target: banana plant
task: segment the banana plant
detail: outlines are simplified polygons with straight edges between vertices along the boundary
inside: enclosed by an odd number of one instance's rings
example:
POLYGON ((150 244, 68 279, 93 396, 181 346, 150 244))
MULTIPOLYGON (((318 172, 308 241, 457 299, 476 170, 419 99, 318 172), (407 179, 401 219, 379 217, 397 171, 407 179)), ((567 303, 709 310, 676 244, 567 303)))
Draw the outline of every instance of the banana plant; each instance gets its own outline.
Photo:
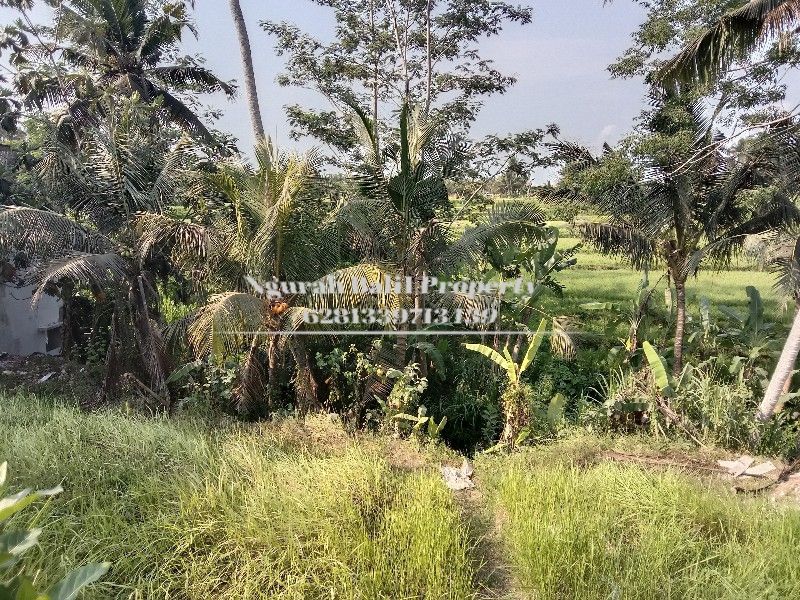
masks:
POLYGON ((492 348, 482 344, 464 344, 466 349, 477 352, 485 356, 501 367, 506 373, 508 378, 508 382, 511 386, 519 385, 523 374, 532 364, 545 336, 545 331, 548 323, 547 319, 542 319, 537 330, 534 335, 522 360, 520 363, 515 362, 507 346, 503 350, 503 355, 492 348))
POLYGON ((656 385, 662 396, 666 398, 670 398, 674 396, 676 387, 675 383, 667 367, 666 361, 651 344, 646 340, 643 344, 643 349, 656 385))
MULTIPOLYGON (((22 561, 26 552, 37 545, 42 529, 19 530, 7 528, 7 521, 13 516, 39 500, 49 498, 63 491, 60 486, 49 490, 34 491, 25 489, 15 494, 0 499, 0 599, 7 600, 74 600, 81 589, 94 583, 104 576, 110 567, 110 563, 93 563, 74 570, 45 592, 37 591, 31 578, 26 575, 24 571, 16 568, 22 561)), ((3 462, 0 466, 0 489, 4 489, 7 473, 7 463, 3 462)))
POLYGON ((528 424, 530 420, 530 414, 529 399, 532 391, 522 380, 522 376, 533 363, 544 339, 548 323, 548 319, 542 319, 537 330, 531 340, 521 362, 517 363, 506 346, 501 354, 491 347, 480 344, 465 344, 466 349, 480 353, 485 356, 501 367, 507 375, 508 385, 501 398, 505 419, 505 424, 501 437, 500 444, 512 448, 516 442, 520 434, 528 424))

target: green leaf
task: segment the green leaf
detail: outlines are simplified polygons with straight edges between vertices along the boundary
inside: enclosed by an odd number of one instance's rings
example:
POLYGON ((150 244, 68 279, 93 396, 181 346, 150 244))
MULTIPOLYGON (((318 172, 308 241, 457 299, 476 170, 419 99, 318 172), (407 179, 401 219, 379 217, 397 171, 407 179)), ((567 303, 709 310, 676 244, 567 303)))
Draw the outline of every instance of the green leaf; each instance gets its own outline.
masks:
POLYGON ((405 413, 397 413, 390 418, 393 420, 404 420, 412 422, 417 423, 421 421, 427 421, 428 417, 421 417, 405 413))
POLYGON ((0 466, 0 487, 1 487, 5 484, 7 477, 7 462, 3 462, 0 466))
POLYGON ((24 577, 19 580, 14 600, 50 600, 47 596, 36 591, 31 580, 26 577, 24 577))
POLYGON ((446 366, 443 354, 435 345, 429 342, 418 342, 411 346, 422 351, 425 355, 429 357, 435 366, 436 370, 440 377, 444 378, 446 371, 446 366))
POLYGON ((183 365, 177 369, 172 372, 165 382, 168 385, 179 381, 183 379, 194 369, 198 366, 198 361, 193 361, 183 365))
POLYGON ((710 300, 706 297, 701 297, 699 301, 700 314, 702 326, 705 333, 708 334, 711 325, 710 308, 710 300))
POLYGON ((732 358, 731 363, 728 369, 731 376, 737 376, 742 369, 744 365, 744 357, 740 356, 736 356, 732 358))
POLYGON ((507 361, 512 362, 513 362, 513 358, 508 348, 508 347, 507 343, 503 348, 503 354, 507 361))
POLYGON ((481 344, 464 344, 464 347, 469 350, 477 352, 485 356, 497 364, 507 372, 510 382, 513 383, 518 380, 516 365, 505 358, 499 353, 492 348, 481 344))
MULTIPOLYGON (((14 557, 19 556, 37 544, 42 531, 41 529, 33 529, 28 531, 16 531, 4 532, 0 537, 0 557, 8 555, 14 557)), ((0 561, 0 566, 4 566, 1 560, 0 561)))
POLYGON ((754 330, 760 329, 763 323, 764 308, 761 296, 758 290, 752 286, 747 286, 746 290, 749 300, 748 306, 749 312, 745 325, 754 330))
POLYGON ((531 434, 531 429, 528 427, 522 429, 515 440, 515 445, 521 445, 530 438, 531 434))
POLYGON ((37 500, 37 495, 29 489, 25 489, 13 495, 0 500, 0 522, 4 521, 25 508, 37 500))
POLYGON ((93 563, 80 568, 73 571, 48 591, 49 600, 74 600, 81 589, 97 581, 106 574, 112 564, 107 563, 93 563))
POLYGON ((397 379, 402 377, 403 376, 403 372, 397 369, 391 368, 389 369, 388 369, 386 373, 386 377, 389 379, 397 379))
POLYGON ((733 321, 738 325, 742 326, 746 323, 746 319, 742 317, 739 312, 727 306, 721 305, 718 308, 723 314, 733 321))
POLYGON ((540 323, 538 328, 532 339, 525 355, 519 369, 519 373, 521 376, 533 362, 545 336, 545 330, 547 327, 548 323, 547 319, 543 318, 540 323))
POLYGON ((673 384, 667 368, 666 361, 648 341, 643 342, 643 348, 656 384, 663 396, 671 398, 674 394, 673 384))
POLYGON ((447 415, 443 416, 436 428, 436 432, 437 436, 441 433, 448 421, 447 415))

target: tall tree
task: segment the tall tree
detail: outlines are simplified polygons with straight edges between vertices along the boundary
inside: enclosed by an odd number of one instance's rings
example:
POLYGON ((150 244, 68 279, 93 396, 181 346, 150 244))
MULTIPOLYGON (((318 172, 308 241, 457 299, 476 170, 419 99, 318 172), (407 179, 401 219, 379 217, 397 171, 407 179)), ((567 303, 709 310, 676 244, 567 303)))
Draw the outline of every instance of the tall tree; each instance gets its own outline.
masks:
POLYGON ((778 287, 795 305, 795 314, 792 326, 762 400, 756 414, 757 420, 766 421, 772 418, 781 402, 781 398, 788 390, 800 349, 800 238, 790 236, 786 236, 773 246, 773 256, 771 267, 778 275, 778 287))
POLYGON ((310 0, 316 4, 331 8, 335 21, 335 41, 328 43, 301 31, 295 24, 266 21, 262 23, 265 31, 274 37, 278 54, 287 57, 286 71, 278 80, 280 85, 313 88, 329 100, 334 110, 316 110, 297 105, 287 107, 287 114, 296 136, 311 135, 341 152, 349 152, 359 145, 349 118, 351 103, 371 107, 371 120, 376 123, 379 136, 390 132, 397 110, 406 102, 419 104, 427 117, 445 119, 453 131, 466 131, 478 113, 484 98, 507 90, 516 80, 495 69, 492 61, 481 56, 478 43, 481 39, 499 35, 507 23, 528 24, 532 18, 532 9, 503 2, 465 2, 426 0, 310 0))
POLYGON ((615 77, 644 77, 650 83, 672 92, 693 92, 708 98, 723 125, 749 125, 782 110, 780 104, 786 97, 786 72, 800 62, 794 23, 797 9, 797 0, 632 0, 647 9, 646 18, 632 36, 632 45, 608 68, 615 77))
POLYGON ((12 49, 11 61, 17 68, 14 84, 26 107, 40 109, 46 106, 64 107, 75 123, 91 118, 97 107, 95 102, 102 94, 131 96, 136 95, 144 102, 159 105, 162 116, 189 132, 208 141, 214 140, 196 110, 193 94, 219 92, 234 96, 234 88, 217 77, 196 58, 179 54, 183 33, 187 30, 196 33, 189 15, 189 1, 167 2, 160 0, 65 0, 56 4, 53 24, 42 26, 27 22, 16 25, 7 33, 24 37, 12 49))
POLYGON ((316 407, 317 387, 306 350, 300 339, 284 336, 299 326, 304 308, 292 298, 278 300, 256 293, 247 281, 248 276, 259 282, 303 281, 323 276, 335 255, 325 254, 318 240, 324 213, 321 206, 306 202, 316 177, 318 160, 313 152, 304 155, 288 154, 278 151, 268 138, 256 146, 256 167, 232 160, 218 163, 212 172, 201 174, 193 189, 195 193, 194 205, 215 207, 194 211, 198 227, 187 230, 185 214, 142 214, 137 217, 137 227, 151 248, 169 247, 176 263, 204 289, 215 292, 190 320, 186 329, 191 347, 197 355, 221 358, 247 351, 235 397, 238 409, 244 414, 264 414, 278 391, 278 374, 282 351, 288 348, 298 368, 296 383, 298 408, 304 412, 316 407), (266 348, 268 370, 263 369, 262 352, 266 348))
POLYGON ((244 15, 239 0, 229 0, 232 15, 238 38, 243 69, 245 89, 253 132, 256 144, 264 143, 265 133, 260 106, 257 85, 254 68, 250 40, 244 15))
POLYGON ((601 214, 609 216, 607 221, 578 223, 582 237, 604 253, 626 257, 637 268, 665 267, 674 288, 676 315, 674 342, 673 369, 677 375, 682 372, 686 307, 686 282, 706 262, 724 266, 742 245, 747 235, 767 232, 800 221, 800 214, 791 196, 772 186, 777 169, 775 162, 776 149, 770 142, 755 143, 744 152, 733 153, 714 143, 715 135, 700 103, 669 99, 649 116, 649 130, 616 152, 608 147, 605 155, 598 158, 579 146, 563 143, 556 149, 566 164, 561 192, 578 194, 597 205, 601 214))
POLYGON ((194 165, 195 149, 185 144, 166 145, 164 141, 168 136, 155 134, 152 121, 155 108, 124 98, 105 105, 101 111, 104 116, 95 126, 86 128, 77 147, 61 143, 56 126, 49 126, 41 150, 41 159, 34 169, 43 182, 44 195, 52 199, 47 210, 18 207, 0 207, 0 253, 26 252, 34 266, 33 281, 37 286, 36 298, 52 288, 60 292, 68 310, 73 291, 88 291, 96 298, 96 305, 110 308, 105 379, 97 401, 110 399, 124 375, 150 398, 170 407, 167 379, 170 367, 160 334, 157 280, 169 273, 169 266, 159 252, 149 252, 131 226, 135 212, 146 210, 159 211, 182 197, 183 175, 194 165))
POLYGON ((676 55, 661 66, 656 76, 657 80, 664 83, 707 83, 720 80, 734 64, 746 61, 758 50, 776 42, 778 53, 786 53, 793 48, 800 21, 800 2, 796 0, 740 0, 736 2, 727 2, 726 11, 707 26, 694 33, 692 37, 676 55))
MULTIPOLYGON (((756 64, 751 69, 774 82, 777 65, 784 64, 794 68, 798 63, 797 41, 800 18, 800 2, 796 0, 740 0, 733 3, 685 40, 672 58, 660 65, 654 74, 653 81, 667 88, 694 85, 724 87, 730 79, 733 66, 744 64, 747 75, 747 64, 756 64)), ((800 348, 800 307, 798 307, 793 324, 756 416, 759 420, 766 421, 772 417, 790 381, 800 348)), ((774 268, 780 273, 779 283, 787 295, 797 302, 799 289, 797 273, 800 247, 796 242, 783 245, 790 250, 778 258, 774 268)), ((787 192, 793 193, 796 185, 796 162, 789 162, 783 170, 788 176, 787 192)), ((794 155, 795 143, 784 144, 783 157, 794 155)))

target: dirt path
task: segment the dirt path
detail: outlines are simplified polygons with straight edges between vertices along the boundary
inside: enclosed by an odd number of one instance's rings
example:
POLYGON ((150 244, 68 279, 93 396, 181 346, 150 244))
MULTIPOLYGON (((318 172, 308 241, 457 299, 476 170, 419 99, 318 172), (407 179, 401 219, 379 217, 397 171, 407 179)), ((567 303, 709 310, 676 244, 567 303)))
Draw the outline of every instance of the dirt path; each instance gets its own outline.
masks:
POLYGON ((497 513, 489 506, 478 480, 476 488, 454 492, 454 496, 460 508, 462 518, 468 527, 474 544, 473 551, 479 566, 476 576, 476 581, 478 588, 478 597, 483 600, 514 600, 523 598, 510 567, 506 561, 502 542, 501 529, 504 523, 504 516, 497 513))

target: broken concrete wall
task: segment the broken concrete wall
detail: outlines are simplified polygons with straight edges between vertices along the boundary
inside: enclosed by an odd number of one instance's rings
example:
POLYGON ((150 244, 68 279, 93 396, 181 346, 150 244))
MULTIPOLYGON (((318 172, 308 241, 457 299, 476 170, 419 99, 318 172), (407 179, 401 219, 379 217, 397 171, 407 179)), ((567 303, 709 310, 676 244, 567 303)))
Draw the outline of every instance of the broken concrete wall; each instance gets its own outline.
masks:
POLYGON ((33 286, 18 286, 11 282, 0 283, 0 352, 6 352, 12 355, 27 356, 36 353, 55 355, 61 352, 62 320, 62 303, 58 298, 44 295, 35 308, 31 306, 31 298, 34 290, 33 286))

